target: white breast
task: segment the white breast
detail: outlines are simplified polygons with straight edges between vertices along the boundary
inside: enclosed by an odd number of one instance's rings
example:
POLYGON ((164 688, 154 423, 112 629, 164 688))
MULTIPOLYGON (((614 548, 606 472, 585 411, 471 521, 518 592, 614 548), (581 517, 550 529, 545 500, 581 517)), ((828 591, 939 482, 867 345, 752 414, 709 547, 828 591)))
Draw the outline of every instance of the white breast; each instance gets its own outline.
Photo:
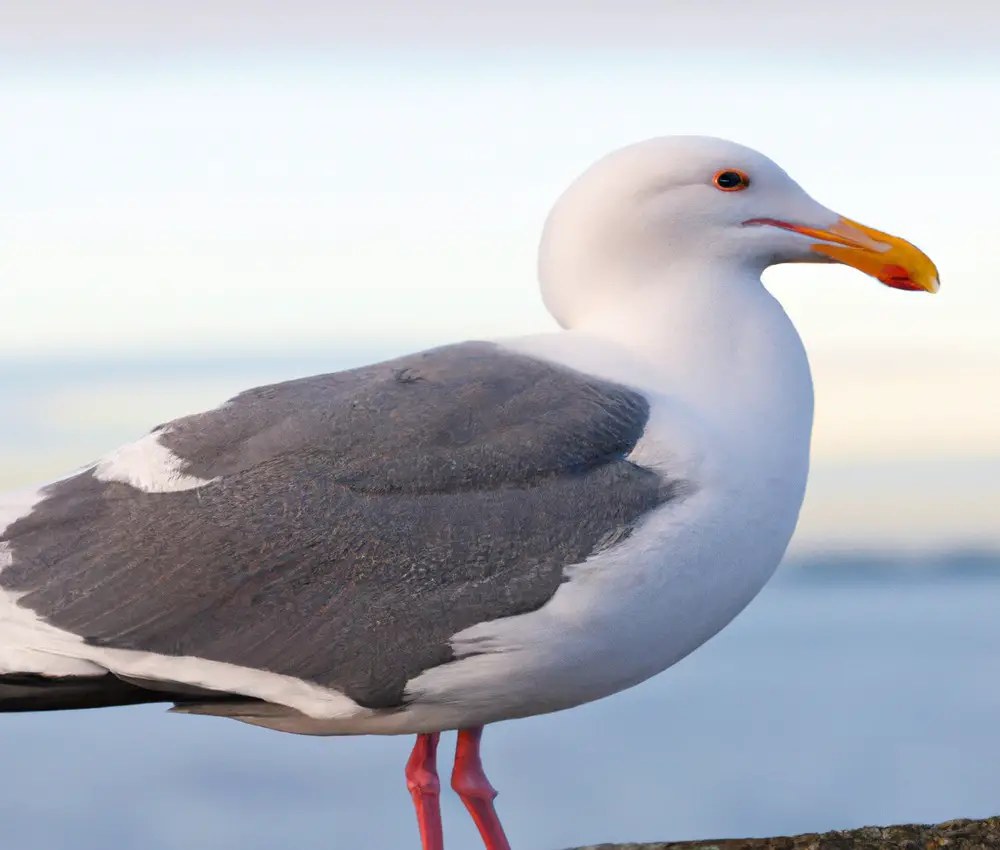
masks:
POLYGON ((800 471, 784 476, 752 476, 747 468, 730 480, 717 477, 680 501, 667 503, 646 519, 626 542, 568 570, 569 579, 543 609, 521 616, 479 624, 456 635, 452 643, 457 655, 478 653, 455 663, 429 670, 411 682, 407 692, 432 715, 451 707, 464 723, 480 723, 566 708, 597 699, 634 685, 670 667, 726 626, 757 594, 777 567, 795 527, 805 478, 800 471))
POLYGON ((758 283, 747 298, 729 300, 733 313, 719 317, 725 332, 695 326, 689 338, 697 352, 684 352, 684 333, 629 333, 627 346, 610 334, 567 333, 516 341, 514 347, 640 388, 651 401, 651 418, 630 460, 689 483, 691 492, 650 514, 624 543, 568 569, 568 580, 542 609, 525 615, 479 624, 456 635, 451 643, 460 661, 427 671, 408 684, 414 705, 406 712, 408 725, 473 724, 561 709, 610 695, 665 670, 717 633, 749 603, 773 574, 793 533, 805 489, 812 415, 812 390, 807 361, 799 338, 783 311, 758 283), (649 338, 664 339, 659 351, 649 338))

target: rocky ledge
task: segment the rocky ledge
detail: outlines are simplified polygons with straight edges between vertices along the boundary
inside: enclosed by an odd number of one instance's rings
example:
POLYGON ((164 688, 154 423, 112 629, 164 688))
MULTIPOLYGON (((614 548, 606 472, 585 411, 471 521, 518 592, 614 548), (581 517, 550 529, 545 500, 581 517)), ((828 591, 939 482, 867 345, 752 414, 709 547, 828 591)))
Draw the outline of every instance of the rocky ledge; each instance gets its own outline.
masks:
POLYGON ((865 827, 851 830, 783 837, 744 839, 729 839, 637 844, 604 844, 590 846, 576 850, 1000 850, 1000 816, 981 820, 956 820, 936 825, 901 825, 885 827, 865 827))

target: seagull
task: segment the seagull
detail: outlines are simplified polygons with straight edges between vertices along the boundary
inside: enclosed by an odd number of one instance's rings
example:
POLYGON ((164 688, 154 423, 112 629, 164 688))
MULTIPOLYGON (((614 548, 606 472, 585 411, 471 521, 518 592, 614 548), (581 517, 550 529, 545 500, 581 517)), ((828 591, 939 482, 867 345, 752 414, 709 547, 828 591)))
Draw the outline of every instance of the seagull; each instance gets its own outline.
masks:
POLYGON ((211 410, 178 418, 59 480, 0 496, 0 711, 42 711, 166 701, 175 712, 223 717, 293 734, 417 736, 405 773, 425 850, 443 850, 436 751, 441 732, 458 731, 452 784, 476 823, 487 850, 510 850, 479 755, 484 725, 568 709, 628 689, 667 669, 725 627, 756 596, 774 572, 796 527, 808 474, 814 396, 806 353, 794 325, 760 279, 765 268, 780 263, 843 263, 898 289, 937 292, 938 272, 929 258, 911 244, 838 215, 816 201, 769 158, 734 142, 679 135, 638 142, 601 158, 558 198, 541 233, 538 273, 542 297, 559 330, 513 338, 459 342, 362 367, 249 389, 211 410))

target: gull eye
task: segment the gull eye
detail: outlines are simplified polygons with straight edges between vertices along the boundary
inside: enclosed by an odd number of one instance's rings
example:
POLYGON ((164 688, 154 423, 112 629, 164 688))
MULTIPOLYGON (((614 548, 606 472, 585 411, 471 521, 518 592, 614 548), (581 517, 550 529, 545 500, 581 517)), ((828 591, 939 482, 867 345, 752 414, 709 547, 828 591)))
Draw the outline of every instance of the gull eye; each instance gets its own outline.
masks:
POLYGON ((713 179, 713 183, 719 190, 730 192, 743 190, 749 187, 750 183, 750 178, 744 172, 732 169, 726 169, 717 173, 713 179))

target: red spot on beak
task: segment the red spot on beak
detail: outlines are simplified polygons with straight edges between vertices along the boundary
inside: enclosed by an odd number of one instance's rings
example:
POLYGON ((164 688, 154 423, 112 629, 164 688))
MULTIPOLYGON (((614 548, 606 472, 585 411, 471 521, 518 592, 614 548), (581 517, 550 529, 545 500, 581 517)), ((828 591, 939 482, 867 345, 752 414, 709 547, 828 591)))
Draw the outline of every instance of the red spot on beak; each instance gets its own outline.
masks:
POLYGON ((911 279, 907 270, 898 265, 885 265, 876 278, 882 283, 892 288, 910 291, 922 291, 924 287, 919 286, 911 279))

